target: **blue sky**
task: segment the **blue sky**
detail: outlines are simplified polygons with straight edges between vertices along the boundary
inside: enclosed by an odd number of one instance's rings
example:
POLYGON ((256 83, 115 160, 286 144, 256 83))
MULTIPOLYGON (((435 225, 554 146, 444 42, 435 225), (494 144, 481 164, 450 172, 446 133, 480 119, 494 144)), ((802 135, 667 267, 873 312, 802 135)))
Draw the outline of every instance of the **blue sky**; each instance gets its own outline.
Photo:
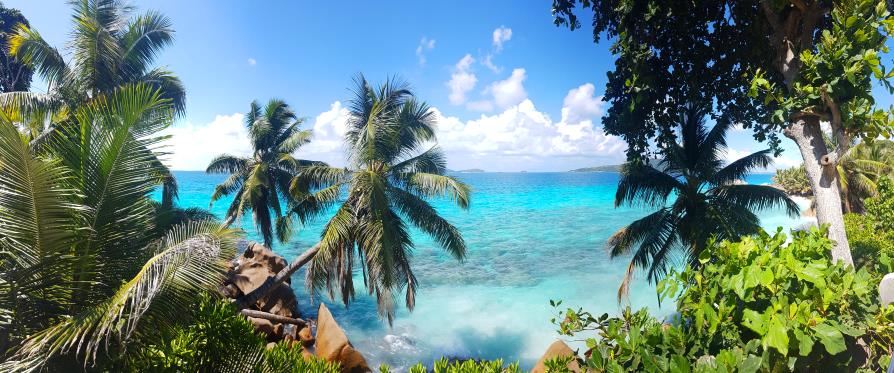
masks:
MULTIPOLYGON (((344 165, 340 138, 346 113, 342 104, 348 97, 352 75, 361 72, 375 82, 395 74, 410 82, 419 96, 437 109, 440 118, 439 143, 447 152, 451 169, 480 168, 493 171, 557 171, 623 161, 624 145, 619 139, 602 135, 600 120, 605 104, 600 99, 613 58, 608 52, 609 43, 594 44, 588 30, 571 31, 553 26, 549 2, 473 1, 428 2, 408 1, 369 2, 365 1, 269 1, 260 6, 251 1, 163 0, 155 1, 131 1, 139 10, 155 9, 172 18, 177 40, 156 60, 179 75, 188 89, 187 114, 174 125, 170 164, 176 169, 202 169, 213 156, 223 152, 248 153, 242 114, 254 98, 263 101, 275 97, 287 100, 315 131, 316 140, 298 155, 344 165)), ((38 31, 52 44, 63 48, 70 25, 70 9, 64 0, 5 0, 6 6, 20 9, 38 31)), ((764 148, 751 139, 750 132, 732 131, 730 158, 764 148)), ((783 140, 787 150, 777 162, 780 167, 795 165, 800 158, 787 138, 783 140)))

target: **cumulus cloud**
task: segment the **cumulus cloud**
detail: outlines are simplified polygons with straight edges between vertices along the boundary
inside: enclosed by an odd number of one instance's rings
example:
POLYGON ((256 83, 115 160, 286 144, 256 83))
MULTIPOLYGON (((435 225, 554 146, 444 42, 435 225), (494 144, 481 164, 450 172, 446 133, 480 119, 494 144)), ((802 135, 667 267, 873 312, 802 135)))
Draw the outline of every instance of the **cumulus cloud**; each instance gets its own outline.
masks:
POLYGON ((510 40, 512 36, 512 29, 504 26, 500 26, 492 32, 492 39, 493 45, 496 49, 498 51, 502 50, 504 43, 510 40))
POLYGON ((587 83, 569 91, 564 99, 562 113, 563 121, 578 122, 586 119, 601 118, 604 113, 603 107, 604 103, 602 96, 595 97, 595 86, 591 83, 587 83))
MULTIPOLYGON (((438 119, 437 136, 439 145, 446 151, 449 165, 454 169, 477 168, 498 171, 527 170, 551 170, 556 171, 622 161, 626 145, 620 138, 605 135, 600 127, 594 124, 601 112, 599 97, 585 84, 569 91, 563 104, 561 120, 556 123, 548 114, 537 109, 532 101, 527 98, 492 115, 482 115, 478 118, 465 121, 433 108, 438 119)), ((167 134, 173 135, 166 150, 172 152, 167 162, 174 170, 204 170, 211 159, 224 152, 239 156, 248 156, 251 152, 243 114, 219 115, 210 123, 199 125, 189 124, 168 129, 167 134)), ((326 110, 307 121, 303 128, 313 129, 314 139, 295 154, 298 158, 318 160, 340 167, 346 165, 343 139, 346 132, 349 113, 341 102, 336 101, 326 110)))
POLYGON ((492 96, 496 106, 502 109, 508 108, 521 102, 527 98, 527 93, 522 83, 526 78, 526 71, 522 68, 517 68, 512 71, 511 76, 504 80, 492 83, 486 90, 492 96))
POLYGON ((223 153, 239 156, 248 156, 251 152, 247 130, 244 124, 244 114, 237 113, 230 115, 218 115, 210 123, 198 125, 190 123, 180 126, 175 126, 166 130, 165 134, 172 135, 164 150, 173 153, 167 158, 165 163, 174 170, 204 170, 213 158, 223 153))
POLYGON ((448 98, 452 105, 462 105, 466 100, 466 93, 474 89, 477 82, 477 78, 475 74, 471 72, 471 67, 475 60, 470 54, 467 54, 457 62, 452 73, 451 78, 446 84, 450 91, 448 98))
POLYGON ((257 63, 257 61, 253 58, 248 58, 247 62, 249 66, 255 66, 257 63))
MULTIPOLYGON (((545 169, 560 170, 574 168, 569 164, 588 165, 604 163, 606 159, 617 161, 622 159, 626 144, 619 138, 607 135, 591 119, 578 116, 573 120, 563 114, 562 121, 554 122, 546 113, 539 111, 531 100, 525 98, 519 103, 506 108, 503 112, 493 115, 482 115, 476 119, 464 121, 436 110, 439 121, 437 134, 439 143, 448 154, 448 159, 453 167, 462 168, 476 167, 497 170, 545 169), (602 157, 602 162, 594 160, 602 157)), ((564 106, 563 113, 572 109, 564 106)))
POLYGON ((426 55, 425 57, 426 52, 433 50, 435 48, 436 40, 434 39, 429 39, 426 37, 422 37, 416 49, 416 55, 421 66, 424 66, 426 62, 426 55))

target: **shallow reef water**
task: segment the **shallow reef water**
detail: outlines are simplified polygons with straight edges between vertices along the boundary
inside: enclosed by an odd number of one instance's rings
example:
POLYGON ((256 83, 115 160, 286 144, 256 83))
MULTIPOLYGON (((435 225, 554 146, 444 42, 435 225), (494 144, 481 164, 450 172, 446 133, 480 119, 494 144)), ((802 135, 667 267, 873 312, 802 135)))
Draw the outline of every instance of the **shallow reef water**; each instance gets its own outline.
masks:
MULTIPOLYGON (((316 294, 315 301, 324 301, 346 331, 352 342, 374 366, 384 362, 401 371, 418 362, 428 365, 438 357, 503 359, 508 362, 519 361, 523 368, 530 368, 550 343, 558 337, 550 320, 556 311, 548 304, 551 299, 563 301, 562 307, 582 307, 595 314, 616 313, 627 304, 635 308, 647 307, 659 315, 671 314, 673 305, 659 305, 654 287, 639 277, 632 286, 628 303, 619 305, 616 298, 617 288, 626 270, 627 258, 611 259, 603 247, 606 239, 620 227, 646 214, 647 210, 636 208, 614 208, 613 203, 618 177, 617 173, 464 173, 455 175, 473 187, 472 207, 465 212, 444 200, 437 200, 432 204, 462 232, 469 250, 464 261, 459 262, 439 250, 433 241, 419 232, 413 231, 415 246, 412 266, 420 284, 413 313, 400 306, 392 326, 378 317, 375 300, 358 289, 357 299, 348 306, 329 300, 325 294, 316 294)), ((181 206, 207 208, 214 187, 224 176, 193 172, 177 172, 181 206)), ((314 243, 325 222, 321 220, 302 228, 292 242, 274 245, 274 249, 289 260, 314 243)), ((764 228, 773 231, 780 226, 786 230, 810 223, 810 218, 791 218, 778 210, 759 212, 764 228)), ((307 317, 314 317, 316 306, 302 287, 304 273, 300 270, 292 280, 299 295, 299 309, 307 317)), ((754 174, 745 181, 754 184, 770 183, 770 174, 754 174)), ((250 239, 257 239, 250 218, 246 216, 242 223, 250 239)), ((213 205, 212 212, 222 216, 229 202, 223 199, 213 205)))

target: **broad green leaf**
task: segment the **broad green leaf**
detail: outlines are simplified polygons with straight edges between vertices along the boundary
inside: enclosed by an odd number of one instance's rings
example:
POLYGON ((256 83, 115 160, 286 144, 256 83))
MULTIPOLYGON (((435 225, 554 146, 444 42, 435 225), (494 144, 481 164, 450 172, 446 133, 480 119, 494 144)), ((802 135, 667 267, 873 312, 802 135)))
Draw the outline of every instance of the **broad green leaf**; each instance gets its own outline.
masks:
POLYGON ((817 337, 824 346, 829 354, 835 355, 845 350, 846 348, 843 336, 839 329, 831 325, 824 323, 819 323, 814 327, 817 337))

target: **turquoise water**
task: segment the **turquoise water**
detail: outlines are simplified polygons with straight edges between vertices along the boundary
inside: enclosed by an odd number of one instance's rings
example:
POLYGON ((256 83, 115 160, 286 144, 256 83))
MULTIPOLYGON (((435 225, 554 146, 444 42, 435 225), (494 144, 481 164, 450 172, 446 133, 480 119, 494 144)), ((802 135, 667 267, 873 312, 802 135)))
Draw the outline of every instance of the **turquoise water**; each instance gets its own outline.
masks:
MULTIPOLYGON (((465 212, 442 200, 434 203, 441 213, 461 230, 469 248, 467 259, 460 263, 441 253, 430 239, 415 231, 416 250, 412 265, 420 283, 415 312, 400 310, 391 328, 377 317, 374 299, 362 295, 347 307, 324 299, 355 345, 372 364, 387 363, 400 369, 417 362, 430 363, 435 357, 446 356, 482 358, 502 358, 530 368, 557 335, 549 321, 554 313, 548 300, 564 300, 563 306, 582 307, 596 314, 617 312, 616 289, 626 270, 627 259, 611 260, 603 248, 605 240, 620 227, 646 214, 646 210, 612 207, 618 175, 614 173, 472 173, 455 175, 473 186, 472 208, 465 212)), ((207 208, 212 189, 224 176, 194 172, 176 172, 180 188, 180 205, 207 208)), ((291 243, 274 245, 274 249, 289 260, 316 242, 324 222, 320 221, 305 227, 291 243)), ((671 310, 659 307, 654 288, 641 278, 632 285, 629 302, 634 308, 647 307, 657 314, 668 314, 671 310)), ((760 212, 763 227, 771 230, 780 225, 787 229, 804 224, 808 219, 790 219, 779 211, 760 212)), ((317 310, 301 287, 304 272, 298 272, 293 280, 299 296, 299 309, 312 318, 317 310)), ((770 183, 770 175, 757 174, 747 178, 750 184, 770 183)), ((228 201, 218 201, 211 210, 220 216, 225 212, 228 201)), ((242 223, 250 239, 258 239, 247 217, 242 223)))

